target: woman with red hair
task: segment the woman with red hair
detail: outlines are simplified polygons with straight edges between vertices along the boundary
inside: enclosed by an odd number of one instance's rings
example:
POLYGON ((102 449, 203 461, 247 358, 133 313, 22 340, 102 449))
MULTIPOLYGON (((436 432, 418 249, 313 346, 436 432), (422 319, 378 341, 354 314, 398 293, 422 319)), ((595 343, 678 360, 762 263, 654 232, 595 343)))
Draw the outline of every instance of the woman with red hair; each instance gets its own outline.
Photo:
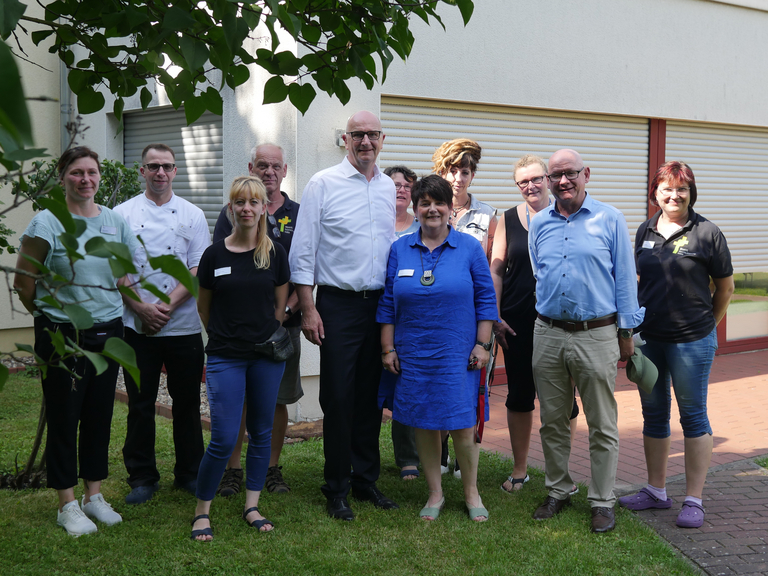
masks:
POLYGON ((676 522, 679 527, 701 527, 705 513, 702 503, 702 493, 714 443, 706 406, 709 373, 717 346, 716 327, 725 315, 734 287, 731 257, 725 238, 719 228, 692 210, 698 195, 693 171, 684 162, 670 161, 658 168, 649 188, 649 200, 661 210, 639 227, 635 241, 635 252, 639 282, 638 297, 640 305, 646 307, 645 320, 639 329, 646 342, 642 351, 658 368, 659 376, 650 394, 639 388, 644 420, 644 446, 648 471, 648 485, 638 493, 620 498, 618 502, 630 509, 669 508, 673 505, 665 490, 667 464, 670 448, 670 381, 674 389, 684 435, 686 483, 686 497, 676 522), (710 278, 715 290, 710 292, 710 278))

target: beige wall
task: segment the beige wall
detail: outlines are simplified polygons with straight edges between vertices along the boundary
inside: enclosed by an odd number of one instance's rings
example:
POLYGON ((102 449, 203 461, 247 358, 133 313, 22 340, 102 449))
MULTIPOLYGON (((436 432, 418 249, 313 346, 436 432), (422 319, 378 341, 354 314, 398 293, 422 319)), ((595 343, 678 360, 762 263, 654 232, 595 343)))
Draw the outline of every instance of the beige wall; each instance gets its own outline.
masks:
MULTIPOLYGON (((33 127, 35 148, 46 148, 51 156, 57 157, 60 152, 60 109, 59 100, 60 82, 59 61, 57 57, 48 53, 48 41, 36 47, 27 36, 20 34, 20 39, 29 61, 16 60, 20 70, 26 98, 46 96, 57 101, 29 101, 28 105, 33 127)), ((16 296, 8 294, 7 285, 0 288, 0 351, 7 351, 13 346, 13 342, 32 342, 31 330, 16 330, 32 325, 31 316, 27 315, 16 296)), ((28 204, 11 211, 2 222, 17 233, 11 240, 11 244, 18 247, 19 237, 34 214, 28 204)), ((0 198, 6 207, 13 203, 10 187, 3 187, 0 191, 0 198)), ((26 14, 35 17, 42 18, 42 9, 34 3, 29 3, 26 14)), ((16 255, 3 254, 0 258, 0 264, 7 266, 15 266, 16 255)), ((30 33, 39 28, 25 21, 24 25, 30 33)), ((18 52, 15 46, 11 43, 12 48, 18 52)), ((8 284, 12 283, 11 276, 8 284)))

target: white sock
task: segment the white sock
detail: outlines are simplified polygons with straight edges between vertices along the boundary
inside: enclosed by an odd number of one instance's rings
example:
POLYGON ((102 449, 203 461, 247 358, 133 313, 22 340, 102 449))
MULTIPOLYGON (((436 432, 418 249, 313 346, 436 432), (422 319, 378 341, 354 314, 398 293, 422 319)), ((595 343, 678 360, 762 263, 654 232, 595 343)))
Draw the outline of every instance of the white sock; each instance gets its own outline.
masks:
POLYGON ((667 499, 666 488, 657 488, 649 484, 645 488, 659 500, 664 501, 668 500, 667 499))
POLYGON ((685 498, 685 502, 692 502, 698 505, 699 506, 701 506, 703 501, 702 499, 691 496, 686 496, 685 498))

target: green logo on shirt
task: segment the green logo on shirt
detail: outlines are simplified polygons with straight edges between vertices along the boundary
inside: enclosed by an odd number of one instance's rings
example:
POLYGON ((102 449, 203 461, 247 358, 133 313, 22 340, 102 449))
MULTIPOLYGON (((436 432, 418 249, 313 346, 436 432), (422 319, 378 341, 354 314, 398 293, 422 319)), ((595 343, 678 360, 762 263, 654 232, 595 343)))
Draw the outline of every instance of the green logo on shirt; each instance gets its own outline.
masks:
POLYGON ((680 249, 681 248, 687 245, 689 242, 686 236, 684 236, 674 242, 675 249, 673 250, 673 254, 677 254, 680 249))

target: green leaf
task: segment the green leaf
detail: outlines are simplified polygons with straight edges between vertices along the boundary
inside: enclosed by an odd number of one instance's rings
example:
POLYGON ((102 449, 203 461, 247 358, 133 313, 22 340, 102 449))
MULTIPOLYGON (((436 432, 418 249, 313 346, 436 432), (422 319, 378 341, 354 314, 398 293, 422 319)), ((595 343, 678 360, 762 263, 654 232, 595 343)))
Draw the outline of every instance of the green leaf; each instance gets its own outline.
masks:
POLYGON ((179 40, 179 45, 183 55, 187 63, 189 70, 196 70, 203 67, 209 58, 209 52, 207 46, 202 42, 189 36, 183 35, 179 40))
POLYGON ((86 242, 84 248, 87 256, 88 255, 99 257, 109 257, 110 253, 106 247, 107 241, 103 236, 94 236, 86 242))
POLYGON ((127 286, 121 285, 117 288, 121 294, 137 302, 141 302, 141 298, 136 294, 134 290, 127 286))
POLYGON ((303 25, 301 33, 303 37, 309 44, 313 45, 317 45, 321 37, 322 31, 314 22, 308 25, 303 25))
POLYGON ((38 203, 42 208, 47 209, 57 218, 64 228, 66 232, 71 234, 77 231, 76 230, 74 219, 68 209, 65 201, 56 199, 52 196, 47 198, 42 197, 37 200, 38 203))
POLYGON ((170 304, 170 299, 167 294, 163 292, 153 284, 146 279, 142 279, 141 283, 141 287, 162 300, 165 304, 170 304))
POLYGON ((63 307, 63 311, 68 317, 76 330, 85 330, 90 328, 93 326, 94 322, 93 318, 90 312, 83 307, 77 304, 68 304, 63 307))
POLYGON ((335 94, 341 103, 345 106, 350 99, 351 95, 349 88, 346 85, 344 81, 337 77, 333 84, 335 94))
POLYGON ((43 302, 52 307, 60 310, 63 308, 62 304, 51 295, 47 295, 39 299, 43 302))
POLYGON ((197 298, 198 292, 198 279, 192 274, 184 263, 173 255, 164 255, 150 258, 149 263, 152 268, 156 270, 160 270, 178 280, 191 293, 193 297, 197 298))
POLYGON ((103 94, 95 90, 91 86, 87 86, 79 93, 77 93, 77 101, 79 114, 91 114, 99 111, 105 106, 105 98, 103 94))
POLYGON ((223 115, 223 100, 219 92, 211 86, 206 91, 201 94, 201 98, 204 100, 206 108, 213 113, 220 116, 223 115))
POLYGON ((285 84, 283 80, 280 76, 274 76, 265 83, 264 92, 263 104, 277 103, 285 100, 289 93, 289 89, 285 84))
POLYGON ((145 87, 142 87, 140 94, 140 99, 142 110, 146 110, 148 105, 150 104, 153 96, 151 92, 145 87))
POLYGON ((3 39, 7 39, 16 27, 20 18, 24 13, 27 6, 16 0, 2 0, 0 3, 0 35, 3 39))
POLYGON ((465 26, 468 24, 471 17, 474 9, 474 5, 472 0, 457 0, 457 3, 462 16, 463 21, 465 26))
POLYGON ((37 355, 36 355, 32 346, 27 344, 19 343, 15 343, 16 348, 21 351, 28 352, 28 353, 34 355, 37 359, 37 355))
POLYGON ((67 253, 67 255, 72 261, 85 259, 83 255, 79 253, 79 243, 76 236, 65 232, 59 235, 58 238, 64 247, 67 253))
POLYGON ((92 72, 84 70, 74 69, 69 71, 67 77, 67 81, 70 88, 75 94, 78 94, 86 89, 90 84, 89 80, 92 74, 92 72))
POLYGON ((204 98, 197 96, 193 96, 184 100, 184 108, 187 124, 189 125, 202 116, 206 109, 206 104, 204 98))
POLYGON ((0 363, 0 392, 2 392, 5 384, 9 377, 10 372, 8 368, 4 364, 0 363))
POLYGON ((40 43, 44 40, 51 35, 54 34, 54 30, 50 29, 35 31, 31 33, 31 38, 33 42, 37 47, 40 43))
POLYGON ((233 89, 243 84, 248 80, 250 76, 250 72, 247 66, 243 65, 239 65, 230 69, 230 73, 227 77, 227 85, 233 89))
POLYGON ((0 127, 4 128, 13 140, 19 145, 32 144, 32 129, 20 76, 14 57, 5 42, 0 42, 0 87, 0 127))
POLYGON ((128 272, 125 267, 121 261, 113 258, 110 258, 108 261, 112 274, 114 278, 121 278, 125 276, 128 272))
POLYGON ((49 156, 46 152, 46 148, 33 148, 27 149, 21 148, 5 154, 5 159, 13 161, 24 161, 49 156))
POLYGON ((124 102, 123 98, 116 98, 113 105, 113 112, 116 118, 122 123, 122 114, 124 107, 124 102))
POLYGON ((303 114, 305 114, 316 95, 316 91, 312 85, 308 83, 302 84, 292 83, 289 88, 289 98, 292 104, 303 114))
POLYGON ((74 346, 76 350, 90 360, 93 365, 97 375, 102 374, 108 367, 108 362, 101 354, 89 351, 82 348, 78 346, 74 346))
POLYGON ((140 389, 140 372, 136 365, 136 356, 132 347, 119 338, 111 337, 106 342, 102 354, 107 357, 116 361, 129 373, 140 389))
POLYGON ((161 28, 164 30, 181 31, 185 31, 189 32, 193 29, 197 28, 197 22, 188 12, 176 6, 172 6, 167 11, 163 19, 163 22, 161 28))

